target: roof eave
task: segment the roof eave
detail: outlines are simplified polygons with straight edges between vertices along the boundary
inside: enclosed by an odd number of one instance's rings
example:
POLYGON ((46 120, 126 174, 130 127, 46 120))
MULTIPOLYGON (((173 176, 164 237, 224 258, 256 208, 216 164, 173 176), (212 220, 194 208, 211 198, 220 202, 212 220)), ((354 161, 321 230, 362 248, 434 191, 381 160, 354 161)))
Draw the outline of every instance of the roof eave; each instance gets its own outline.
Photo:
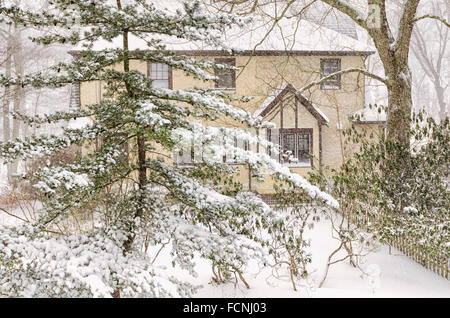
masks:
MULTIPOLYGON (((223 50, 166 50, 169 52, 173 52, 177 55, 198 56, 362 56, 366 57, 371 55, 375 53, 375 51, 370 51, 334 50, 262 50, 241 50, 231 53, 227 51, 223 50)), ((85 50, 70 50, 68 53, 74 57, 82 53, 85 50)), ((131 50, 130 52, 136 52, 140 50, 131 50)), ((144 49, 139 51, 145 51, 144 49)))

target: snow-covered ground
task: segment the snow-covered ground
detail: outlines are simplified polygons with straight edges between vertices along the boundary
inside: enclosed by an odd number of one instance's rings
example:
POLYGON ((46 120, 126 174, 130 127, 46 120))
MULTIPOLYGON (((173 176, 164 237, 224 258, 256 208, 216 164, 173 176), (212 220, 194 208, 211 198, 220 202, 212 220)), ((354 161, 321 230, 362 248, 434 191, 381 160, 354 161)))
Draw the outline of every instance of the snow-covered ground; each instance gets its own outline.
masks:
MULTIPOLYGON (((450 281, 443 278, 405 256, 399 251, 393 248, 390 256, 388 247, 382 246, 366 257, 362 266, 366 271, 374 273, 372 282, 362 278, 360 270, 354 268, 347 262, 342 262, 331 266, 323 288, 311 288, 317 286, 322 276, 325 263, 330 252, 338 246, 338 241, 331 238, 331 228, 328 220, 322 219, 312 230, 308 230, 307 237, 311 238, 312 263, 309 269, 311 273, 309 283, 310 287, 298 286, 298 291, 294 291, 291 283, 287 277, 281 280, 273 277, 269 268, 261 268, 255 261, 243 275, 250 286, 249 290, 240 282, 236 288, 233 284, 211 285, 212 270, 209 261, 198 259, 196 267, 198 277, 194 278, 185 271, 178 268, 173 268, 173 275, 183 281, 188 281, 194 284, 203 286, 196 295, 196 297, 228 298, 241 297, 261 298, 296 297, 434 297, 450 297, 450 281)), ((170 249, 166 247, 159 255, 155 262, 155 266, 165 266, 170 268, 171 264, 170 249)), ((0 224, 5 225, 17 224, 18 220, 0 211, 0 224)), ((154 255, 160 247, 156 247, 149 253, 154 255)))
MULTIPOLYGON (((198 277, 189 279, 192 283, 203 286, 195 296, 200 297, 225 297, 229 298, 238 297, 267 297, 271 298, 286 297, 394 297, 450 297, 450 281, 443 278, 405 256, 393 247, 390 254, 387 246, 382 246, 366 257, 363 267, 373 271, 379 270, 379 280, 371 284, 365 279, 361 278, 361 272, 351 266, 347 261, 331 266, 323 288, 313 288, 299 287, 297 293, 293 289, 291 283, 288 279, 280 280, 271 277, 271 271, 267 268, 260 270, 257 264, 252 264, 250 270, 244 276, 251 288, 247 290, 241 282, 236 288, 233 284, 228 284, 216 286, 211 284, 211 267, 208 261, 198 260, 197 267, 198 277)), ((311 274, 311 279, 319 282, 327 258, 331 251, 339 244, 331 238, 330 225, 328 220, 322 220, 308 233, 312 241, 312 268, 318 270, 311 274)), ((169 257, 169 250, 162 253, 154 265, 165 265, 170 264, 169 257)), ((177 277, 185 279, 189 274, 177 269, 177 277)))

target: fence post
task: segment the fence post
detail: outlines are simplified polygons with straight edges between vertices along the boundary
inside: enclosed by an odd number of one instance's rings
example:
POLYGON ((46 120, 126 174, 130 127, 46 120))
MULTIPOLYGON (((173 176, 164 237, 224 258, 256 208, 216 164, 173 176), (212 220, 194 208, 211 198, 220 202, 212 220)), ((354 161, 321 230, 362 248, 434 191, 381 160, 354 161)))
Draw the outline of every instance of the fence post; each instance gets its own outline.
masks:
POLYGON ((445 274, 445 278, 448 279, 449 279, 449 261, 450 261, 448 258, 447 261, 445 263, 446 269, 445 274))

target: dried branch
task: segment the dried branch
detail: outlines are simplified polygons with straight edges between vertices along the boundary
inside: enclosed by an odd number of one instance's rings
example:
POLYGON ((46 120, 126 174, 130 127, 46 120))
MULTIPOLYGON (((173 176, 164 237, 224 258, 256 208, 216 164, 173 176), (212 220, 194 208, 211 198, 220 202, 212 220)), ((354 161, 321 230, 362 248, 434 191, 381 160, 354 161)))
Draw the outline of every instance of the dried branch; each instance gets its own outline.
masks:
POLYGON ((24 222, 29 222, 29 220, 27 220, 6 210, 0 207, 0 211, 2 211, 8 215, 12 217, 16 218, 24 222))
POLYGON ((329 80, 335 76, 348 73, 356 72, 361 73, 367 76, 375 79, 385 84, 387 84, 387 79, 383 78, 368 71, 363 69, 357 68, 351 68, 343 70, 331 74, 316 81, 313 81, 299 90, 300 93, 303 93, 304 91, 309 89, 314 86, 319 85, 329 80))
POLYGON ((422 16, 417 18, 413 20, 414 23, 420 20, 428 18, 437 20, 444 24, 446 27, 450 28, 450 25, 448 21, 443 18, 438 16, 430 15, 427 14, 427 15, 422 16))

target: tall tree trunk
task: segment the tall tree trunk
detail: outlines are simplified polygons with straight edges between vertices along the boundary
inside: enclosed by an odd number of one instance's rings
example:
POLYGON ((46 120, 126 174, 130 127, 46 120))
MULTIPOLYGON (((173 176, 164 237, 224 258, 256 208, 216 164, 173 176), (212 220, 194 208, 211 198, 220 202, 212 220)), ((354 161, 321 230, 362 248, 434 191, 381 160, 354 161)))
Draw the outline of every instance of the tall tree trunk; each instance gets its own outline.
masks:
MULTIPOLYGON (((135 217, 140 217, 144 214, 143 206, 144 196, 143 194, 146 188, 148 182, 147 178, 146 157, 145 139, 142 135, 138 133, 137 138, 137 151, 138 159, 137 157, 138 171, 138 186, 140 192, 138 198, 138 208, 137 206, 135 217)), ((129 30, 123 30, 123 41, 124 59, 123 66, 124 72, 130 72, 129 44, 128 38, 129 34, 129 30)), ((135 228, 134 224, 131 224, 129 230, 128 236, 123 246, 123 253, 124 255, 130 252, 135 239, 135 228)), ((128 96, 132 99, 135 94, 132 88, 128 82, 125 83, 128 96)), ((112 294, 112 298, 120 298, 121 294, 121 288, 117 287, 112 294)), ((117 6, 119 10, 122 10, 121 0, 117 0, 117 6)))
MULTIPOLYGON (((22 49, 21 42, 21 31, 14 28, 14 36, 13 40, 14 46, 13 56, 15 73, 18 77, 22 76, 24 72, 22 49)), ((15 86, 13 96, 13 112, 19 112, 22 110, 21 108, 23 96, 23 89, 19 86, 15 86)), ((8 175, 10 183, 14 184, 14 175, 16 175, 18 171, 19 160, 16 160, 10 165, 8 175)), ((19 119, 13 118, 13 125, 11 139, 14 140, 19 137, 20 133, 20 129, 21 123, 19 119)))
MULTIPOLYGON (((11 130, 10 113, 11 88, 6 85, 3 100, 3 139, 5 142, 11 140, 11 130)), ((11 77, 12 69, 12 50, 13 52, 12 40, 10 32, 11 32, 11 28, 9 28, 8 33, 7 45, 5 67, 5 77, 11 77)), ((7 167, 7 171, 8 181, 10 180, 11 176, 10 170, 10 166, 8 163, 7 167)))
POLYGON ((386 128, 386 136, 388 140, 400 142, 408 146, 410 142, 410 132, 409 134, 412 107, 411 74, 407 65, 403 63, 398 71, 389 74, 388 93, 388 108, 386 128))
POLYGON ((439 80, 437 81, 435 81, 434 84, 438 100, 439 106, 439 118, 442 119, 449 115, 449 110, 448 112, 447 106, 444 95, 444 90, 439 80))
MULTIPOLYGON (((10 140, 10 113, 9 115, 10 107, 10 87, 6 85, 3 100, 3 134, 3 139, 5 142, 10 140)), ((12 64, 9 52, 9 46, 7 52, 8 57, 5 63, 5 76, 7 77, 11 77, 11 72, 12 64)))
MULTIPOLYGON (((392 34, 387 17, 387 9, 384 1, 381 2, 380 11, 380 24, 373 29, 369 29, 369 33, 373 39, 383 65, 385 74, 387 78, 388 104, 386 130, 386 141, 396 142, 404 145, 409 152, 411 114, 413 106, 412 99, 412 78, 409 66, 409 57, 411 37, 414 25, 414 20, 420 0, 408 0, 404 5, 404 10, 401 16, 396 40, 392 34)), ((380 5, 376 0, 369 0, 369 3, 380 5)))

